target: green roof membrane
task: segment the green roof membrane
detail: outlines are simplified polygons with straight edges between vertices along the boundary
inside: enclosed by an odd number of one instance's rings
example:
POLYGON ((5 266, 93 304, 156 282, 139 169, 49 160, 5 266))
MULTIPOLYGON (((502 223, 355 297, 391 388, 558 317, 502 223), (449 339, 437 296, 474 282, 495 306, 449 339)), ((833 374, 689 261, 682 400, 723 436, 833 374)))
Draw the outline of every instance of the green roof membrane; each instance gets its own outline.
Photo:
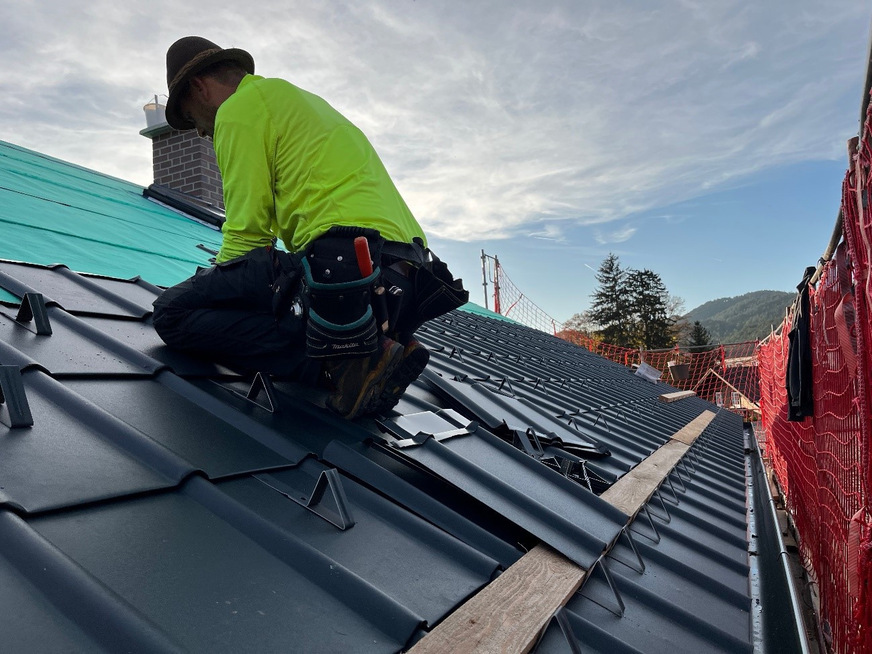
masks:
POLYGON ((467 303, 459 308, 460 310, 477 315, 493 318, 514 324, 522 324, 512 319, 492 311, 472 302, 467 303))
POLYGON ((196 246, 201 244, 214 251, 220 247, 221 232, 144 198, 140 186, 0 141, 0 258, 49 265, 62 262, 75 271, 124 278, 139 276, 156 285, 166 286, 175 284, 193 274, 198 266, 207 266, 211 255, 196 246))

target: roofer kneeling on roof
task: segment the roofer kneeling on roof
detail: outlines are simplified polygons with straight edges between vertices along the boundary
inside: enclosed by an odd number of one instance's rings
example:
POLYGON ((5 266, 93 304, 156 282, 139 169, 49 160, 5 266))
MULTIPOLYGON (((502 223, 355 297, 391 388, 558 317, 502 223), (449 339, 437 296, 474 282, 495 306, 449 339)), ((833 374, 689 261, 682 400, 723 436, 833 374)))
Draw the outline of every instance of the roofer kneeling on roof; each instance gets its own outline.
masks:
POLYGON ((201 37, 184 37, 167 51, 168 96, 166 121, 176 129, 196 129, 202 137, 212 137, 223 182, 226 219, 216 265, 165 291, 154 303, 153 325, 166 344, 236 367, 278 373, 319 367, 332 386, 327 406, 347 418, 390 410, 428 362, 429 352, 412 337, 422 323, 465 303, 468 293, 426 246, 425 236, 365 135, 322 99, 283 80, 255 76, 253 58, 241 49, 223 49, 201 37), (289 252, 274 247, 279 238, 289 252))

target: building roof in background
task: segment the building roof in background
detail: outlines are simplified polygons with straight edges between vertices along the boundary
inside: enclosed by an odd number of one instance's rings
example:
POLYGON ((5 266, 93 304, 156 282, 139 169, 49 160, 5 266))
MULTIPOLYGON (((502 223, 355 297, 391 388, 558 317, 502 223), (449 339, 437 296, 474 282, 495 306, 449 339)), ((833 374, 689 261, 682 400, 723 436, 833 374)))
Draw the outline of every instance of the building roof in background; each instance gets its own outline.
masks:
POLYGON ((163 286, 181 280, 210 257, 198 244, 217 249, 219 233, 143 198, 141 188, 0 143, 0 218, 10 225, 0 264, 0 381, 6 401, 0 412, 0 605, 12 607, 1 616, 5 641, 12 650, 271 651, 293 647, 306 651, 399 651, 414 643, 540 541, 592 573, 537 647, 542 652, 571 651, 572 646, 600 652, 751 651, 751 618, 742 426, 739 417, 721 410, 642 514, 629 517, 598 496, 712 405, 696 397, 667 404, 657 398, 670 388, 546 334, 477 312, 457 311, 427 324, 417 335, 433 352, 431 364, 391 414, 379 420, 343 421, 324 409, 321 392, 278 379, 254 378, 167 349, 150 325, 151 302, 163 286), (31 320, 18 312, 23 297, 35 305, 31 320), (598 569, 610 572, 621 597, 614 596, 598 569))

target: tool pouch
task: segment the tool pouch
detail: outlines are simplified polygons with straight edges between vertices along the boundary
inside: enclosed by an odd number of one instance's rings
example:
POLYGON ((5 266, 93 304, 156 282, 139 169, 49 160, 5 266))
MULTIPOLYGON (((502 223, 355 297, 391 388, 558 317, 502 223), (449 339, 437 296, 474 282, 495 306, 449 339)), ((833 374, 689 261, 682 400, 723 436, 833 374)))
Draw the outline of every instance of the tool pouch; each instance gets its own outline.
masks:
POLYGON ((377 231, 352 228, 335 227, 314 242, 307 250, 302 263, 303 270, 304 298, 308 314, 306 330, 308 357, 322 359, 364 356, 375 353, 378 343, 378 328, 371 304, 374 287, 379 280, 382 269, 375 265, 372 274, 363 277, 357 262, 353 241, 355 236, 366 235, 370 244, 370 254, 380 257, 381 239, 377 231))
POLYGON ((385 256, 383 260, 383 280, 387 289, 391 329, 392 334, 410 335, 425 322, 444 314, 468 302, 468 292, 464 290, 462 280, 455 279, 446 265, 417 239, 413 244, 389 242, 385 244, 385 256), (399 289, 398 293, 391 293, 399 289))
POLYGON ((427 249, 425 253, 425 260, 422 266, 415 271, 414 279, 415 291, 417 302, 417 318, 420 324, 444 314, 467 303, 469 298, 469 292, 465 290, 461 279, 455 279, 445 263, 440 260, 431 250, 427 249))

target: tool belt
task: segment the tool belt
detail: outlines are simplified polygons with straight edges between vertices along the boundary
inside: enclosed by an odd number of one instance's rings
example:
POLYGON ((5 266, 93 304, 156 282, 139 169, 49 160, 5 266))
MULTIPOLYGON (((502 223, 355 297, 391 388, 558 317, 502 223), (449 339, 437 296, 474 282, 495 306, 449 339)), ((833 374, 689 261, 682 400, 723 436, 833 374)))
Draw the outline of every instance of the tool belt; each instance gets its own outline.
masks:
POLYGON ((447 266, 417 239, 412 243, 385 241, 377 230, 342 226, 335 226, 311 243, 302 256, 304 302, 308 313, 307 330, 307 355, 312 358, 343 358, 368 355, 376 350, 380 333, 405 344, 416 329, 426 322, 460 306, 468 301, 468 294, 463 288, 462 281, 454 279, 447 266), (353 241, 360 236, 366 236, 372 272, 364 276, 353 241))
POLYGON ((303 295, 308 315, 306 327, 307 357, 321 359, 358 357, 372 354, 377 350, 379 331, 372 305, 372 297, 380 279, 381 271, 377 265, 369 274, 363 275, 355 250, 354 239, 359 236, 365 236, 369 247, 369 264, 380 261, 383 240, 376 230, 339 226, 334 226, 328 232, 311 243, 302 257, 303 277, 303 295))

